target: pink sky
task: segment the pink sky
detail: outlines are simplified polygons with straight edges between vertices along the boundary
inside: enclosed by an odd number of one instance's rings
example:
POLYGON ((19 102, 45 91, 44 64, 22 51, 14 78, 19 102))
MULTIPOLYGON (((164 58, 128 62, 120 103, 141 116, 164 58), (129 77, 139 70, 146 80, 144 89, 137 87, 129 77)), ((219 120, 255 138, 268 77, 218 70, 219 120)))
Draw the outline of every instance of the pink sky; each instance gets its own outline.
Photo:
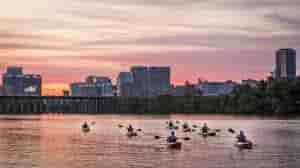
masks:
POLYGON ((172 67, 172 81, 179 84, 187 80, 195 82, 198 78, 209 80, 239 80, 249 78, 262 79, 274 68, 274 53, 279 48, 291 47, 300 50, 300 21, 299 0, 262 0, 258 1, 248 0, 211 0, 207 1, 191 0, 29 0, 25 1, 11 0, 3 2, 0 15, 0 74, 5 71, 6 66, 13 65, 23 66, 26 73, 42 73, 45 86, 45 93, 58 92, 72 82, 81 80, 86 76, 91 74, 109 76, 114 80, 120 71, 128 71, 131 65, 166 65, 172 67))

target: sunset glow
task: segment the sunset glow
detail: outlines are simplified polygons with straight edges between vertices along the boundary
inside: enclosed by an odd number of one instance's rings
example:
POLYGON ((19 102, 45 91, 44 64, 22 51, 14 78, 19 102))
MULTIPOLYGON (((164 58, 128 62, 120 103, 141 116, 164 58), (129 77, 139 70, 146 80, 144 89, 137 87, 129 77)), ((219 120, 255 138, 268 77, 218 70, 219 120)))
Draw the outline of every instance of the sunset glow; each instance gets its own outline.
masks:
POLYGON ((38 73, 43 76, 44 94, 61 94, 61 89, 67 89, 69 83, 82 80, 86 76, 92 74, 109 76, 114 80, 120 71, 128 71, 131 65, 166 65, 172 67, 172 82, 180 84, 187 80, 195 82, 199 78, 210 80, 239 80, 247 78, 259 79, 264 78, 273 70, 275 51, 280 48, 290 47, 300 51, 300 21, 299 0, 262 0, 258 1, 248 0, 114 0, 11 0, 2 2, 0 16, 0 73, 4 73, 5 69, 8 65, 16 65, 23 66, 26 73, 38 73))

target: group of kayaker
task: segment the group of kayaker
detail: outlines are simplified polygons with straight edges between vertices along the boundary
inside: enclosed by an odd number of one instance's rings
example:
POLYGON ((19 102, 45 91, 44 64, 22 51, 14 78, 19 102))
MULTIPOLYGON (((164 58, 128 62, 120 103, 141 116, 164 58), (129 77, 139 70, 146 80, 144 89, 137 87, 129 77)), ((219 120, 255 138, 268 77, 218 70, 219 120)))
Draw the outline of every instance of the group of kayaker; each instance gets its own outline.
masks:
MULTIPOLYGON (((242 129, 236 137, 237 139, 237 143, 238 147, 251 149, 252 147, 252 142, 248 140, 246 136, 244 131, 242 129)), ((201 133, 203 136, 207 136, 211 134, 212 134, 211 136, 217 134, 214 132, 209 132, 210 129, 209 128, 207 124, 208 123, 204 123, 202 128, 201 129, 201 133)), ((175 131, 171 131, 171 135, 167 138, 167 142, 170 143, 176 143, 178 139, 175 134, 175 131)), ((186 121, 183 125, 183 130, 190 129, 186 121)), ((174 126, 172 121, 169 121, 168 123, 170 128, 174 126)))
MULTIPOLYGON (((181 142, 177 142, 179 138, 177 137, 175 132, 174 129, 175 127, 179 128, 171 121, 168 121, 167 124, 168 124, 168 128, 172 130, 170 136, 168 136, 166 140, 169 145, 167 146, 174 148, 180 148, 181 146, 181 142)), ((248 140, 243 130, 242 129, 236 137, 237 138, 237 142, 235 145, 241 148, 252 149, 252 142, 248 140)), ((201 132, 199 134, 203 135, 204 137, 209 136, 215 136, 217 131, 215 132, 209 131, 212 130, 208 127, 207 123, 204 123, 202 127, 200 129, 201 132), (209 135, 212 133, 214 133, 214 135, 209 135)), ((135 130, 131 124, 129 124, 128 127, 125 127, 127 130, 127 136, 130 137, 138 136, 137 132, 135 130)), ((88 132, 90 131, 90 127, 88 123, 86 122, 85 121, 82 125, 82 131, 84 132, 88 132)), ((184 122, 182 126, 184 133, 185 131, 184 130, 190 129, 190 128, 187 122, 184 122)), ((228 131, 234 134, 235 131, 234 130, 230 128, 228 131)), ((197 128, 200 126, 194 125, 193 124, 193 128, 197 128)), ((124 126, 120 124, 119 125, 120 128, 124 127, 124 126)), ((142 131, 141 129, 137 129, 137 131, 142 131)), ((161 137, 157 136, 156 138, 158 139, 161 137)), ((177 124, 180 122, 176 122, 177 124)))

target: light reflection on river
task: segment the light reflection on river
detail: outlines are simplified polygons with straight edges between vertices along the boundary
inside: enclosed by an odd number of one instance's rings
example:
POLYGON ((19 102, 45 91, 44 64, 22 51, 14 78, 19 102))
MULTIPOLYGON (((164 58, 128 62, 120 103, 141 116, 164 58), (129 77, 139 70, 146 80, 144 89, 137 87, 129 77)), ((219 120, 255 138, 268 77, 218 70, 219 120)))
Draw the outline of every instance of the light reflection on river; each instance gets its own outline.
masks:
POLYGON ((33 167, 50 168, 56 167, 67 168, 153 168, 159 167, 170 168, 197 168, 201 167, 228 168, 241 167, 248 168, 298 168, 300 164, 300 120, 261 120, 254 117, 242 117, 236 118, 232 116, 212 115, 173 115, 169 116, 151 115, 144 116, 138 115, 53 115, 47 115, 17 116, 0 116, 0 168, 7 168, 22 167, 29 168, 33 167), (205 139, 195 133, 184 133, 178 131, 178 136, 189 136, 192 141, 183 141, 183 146, 182 150, 176 151, 167 149, 164 140, 154 140, 153 135, 167 136, 170 132, 166 128, 165 122, 170 119, 177 120, 187 120, 191 124, 202 124, 206 121, 210 127, 223 129, 221 133, 218 137, 209 137, 205 139), (233 135, 227 132, 228 127, 237 129, 241 128, 247 132, 249 138, 257 144, 253 150, 239 150, 233 146, 235 140, 233 135), (131 123, 134 127, 143 129, 144 133, 142 133, 137 137, 129 139, 125 135, 125 130, 117 127, 121 123, 125 125, 131 123), (92 128, 91 132, 86 134, 81 131, 81 124, 85 121, 97 123, 92 128))

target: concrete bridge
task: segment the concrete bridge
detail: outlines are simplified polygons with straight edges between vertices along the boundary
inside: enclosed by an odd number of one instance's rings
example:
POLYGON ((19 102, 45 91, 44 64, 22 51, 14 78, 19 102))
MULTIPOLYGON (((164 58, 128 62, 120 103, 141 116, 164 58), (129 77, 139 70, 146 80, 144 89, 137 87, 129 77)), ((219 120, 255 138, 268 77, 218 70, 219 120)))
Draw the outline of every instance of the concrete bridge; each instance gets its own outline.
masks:
POLYGON ((211 99, 200 97, 177 97, 165 96, 154 98, 139 98, 133 97, 129 98, 123 97, 75 97, 53 96, 43 96, 39 97, 29 96, 2 96, 0 99, 0 114, 23 114, 58 113, 137 113, 158 112, 156 113, 165 112, 210 112, 214 112, 218 111, 219 104, 219 100, 215 98, 211 99))
POLYGON ((149 99, 128 98, 112 97, 74 97, 52 96, 33 97, 25 96, 4 96, 0 98, 0 113, 4 114, 9 113, 15 114, 38 113, 123 113, 127 113, 138 111, 142 112, 146 112, 150 110, 146 104, 153 102, 149 99))

